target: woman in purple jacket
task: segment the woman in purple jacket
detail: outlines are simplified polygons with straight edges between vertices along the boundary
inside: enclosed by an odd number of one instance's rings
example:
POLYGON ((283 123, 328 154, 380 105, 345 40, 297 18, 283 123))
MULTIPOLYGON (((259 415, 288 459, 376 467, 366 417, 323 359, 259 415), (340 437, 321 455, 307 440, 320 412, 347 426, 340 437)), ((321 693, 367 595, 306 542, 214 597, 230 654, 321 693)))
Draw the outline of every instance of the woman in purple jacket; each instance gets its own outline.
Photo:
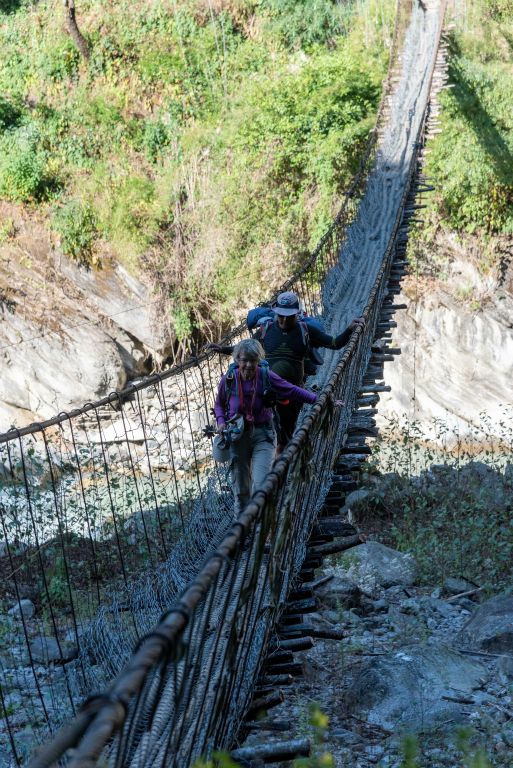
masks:
POLYGON ((261 486, 273 463, 276 449, 276 434, 274 426, 272 408, 269 403, 269 392, 264 393, 267 384, 277 399, 312 404, 316 402, 318 395, 290 383, 271 371, 264 371, 260 364, 264 357, 263 346, 255 339, 244 339, 233 349, 234 368, 221 379, 214 408, 219 434, 225 430, 227 421, 238 415, 242 415, 244 420, 244 430, 240 438, 232 442, 230 447, 231 471, 235 503, 233 512, 237 518, 252 494, 261 486))

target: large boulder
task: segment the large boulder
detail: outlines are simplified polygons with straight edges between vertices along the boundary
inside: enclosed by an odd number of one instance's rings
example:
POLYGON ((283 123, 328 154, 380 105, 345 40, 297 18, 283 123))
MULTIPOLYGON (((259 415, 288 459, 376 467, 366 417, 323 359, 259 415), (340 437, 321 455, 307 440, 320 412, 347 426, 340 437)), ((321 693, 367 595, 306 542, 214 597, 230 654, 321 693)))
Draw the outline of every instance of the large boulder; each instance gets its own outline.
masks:
POLYGON ((464 648, 481 652, 513 654, 513 596, 506 595, 493 598, 479 606, 471 618, 456 637, 455 644, 464 648))
POLYGON ((339 558, 340 570, 339 575, 351 581, 366 592, 371 593, 381 586, 385 588, 397 585, 408 586, 414 584, 416 577, 416 566, 414 558, 409 554, 399 552, 377 542, 370 541, 343 553, 339 558))
POLYGON ((319 586, 316 590, 316 594, 325 606, 337 610, 341 608, 347 609, 360 606, 363 594, 362 590, 351 580, 337 574, 337 569, 333 569, 333 577, 327 582, 319 586))
POLYGON ((486 675, 486 669, 482 663, 443 646, 413 645, 383 656, 366 659, 353 672, 345 702, 350 712, 360 718, 388 730, 416 731, 428 729, 443 721, 467 722, 465 711, 469 709, 460 701, 470 694, 481 678, 486 675))
POLYGON ((31 600, 27 599, 20 599, 13 607, 9 609, 8 614, 14 618, 18 618, 22 616, 26 619, 32 618, 35 614, 35 608, 34 604, 31 600))
POLYGON ((76 658, 78 651, 74 644, 67 641, 61 641, 58 643, 56 639, 46 636, 41 636, 30 642, 30 649, 33 660, 37 663, 48 665, 54 663, 64 663, 76 658))

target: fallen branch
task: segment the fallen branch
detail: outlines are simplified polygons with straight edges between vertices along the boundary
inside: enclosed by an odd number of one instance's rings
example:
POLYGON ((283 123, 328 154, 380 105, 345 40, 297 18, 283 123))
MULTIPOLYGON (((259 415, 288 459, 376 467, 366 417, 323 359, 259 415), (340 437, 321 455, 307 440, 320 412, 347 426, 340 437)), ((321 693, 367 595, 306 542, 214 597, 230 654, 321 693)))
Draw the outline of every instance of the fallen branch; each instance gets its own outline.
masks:
POLYGON ((468 597, 479 593, 483 591, 484 587, 480 587, 460 593, 459 593, 446 599, 446 602, 451 602, 459 598, 464 597, 468 597))

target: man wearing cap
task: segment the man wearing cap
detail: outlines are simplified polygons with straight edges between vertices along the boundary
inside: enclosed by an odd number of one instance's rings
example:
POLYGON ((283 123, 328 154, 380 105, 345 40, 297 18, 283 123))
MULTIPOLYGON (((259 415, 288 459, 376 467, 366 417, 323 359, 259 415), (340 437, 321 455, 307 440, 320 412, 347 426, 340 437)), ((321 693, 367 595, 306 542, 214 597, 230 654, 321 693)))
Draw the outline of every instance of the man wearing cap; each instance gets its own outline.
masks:
MULTIPOLYGON (((310 346, 334 349, 339 349, 346 344, 355 328, 364 323, 363 318, 357 318, 342 332, 336 336, 330 336, 314 325, 308 325, 306 335, 303 321, 298 320, 300 312, 299 298, 294 292, 288 291, 280 294, 272 308, 275 316, 274 320, 258 328, 253 337, 262 343, 271 370, 281 377, 298 386, 302 386, 305 376, 304 362, 310 346)), ((278 443, 281 448, 291 439, 302 404, 290 402, 286 404, 278 404, 277 409, 280 420, 280 433, 278 443)))

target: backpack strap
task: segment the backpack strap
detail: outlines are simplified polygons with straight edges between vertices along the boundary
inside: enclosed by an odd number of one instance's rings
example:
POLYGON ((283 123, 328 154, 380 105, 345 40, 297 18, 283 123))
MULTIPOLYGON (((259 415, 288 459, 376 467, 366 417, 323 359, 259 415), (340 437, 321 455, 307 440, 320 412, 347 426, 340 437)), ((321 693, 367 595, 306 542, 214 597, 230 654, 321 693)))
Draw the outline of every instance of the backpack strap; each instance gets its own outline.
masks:
POLYGON ((310 346, 309 339, 309 335, 307 323, 302 319, 297 321, 301 329, 303 342, 304 342, 305 346, 309 348, 310 346))
MULTIPOLYGON (((234 392, 238 400, 238 396, 236 382, 236 378, 237 374, 238 366, 235 362, 232 362, 229 367, 226 373, 225 378, 225 416, 227 417, 229 413, 229 408, 230 398, 234 392)), ((239 404, 238 402, 237 407, 238 411, 239 404)))
POLYGON ((267 360, 262 360, 259 364, 261 375, 262 389, 262 393, 271 388, 270 376, 269 371, 269 364, 267 360))
POLYGON ((258 340, 262 343, 269 328, 274 322, 274 318, 266 318, 263 322, 258 325, 258 330, 260 335, 258 340))

